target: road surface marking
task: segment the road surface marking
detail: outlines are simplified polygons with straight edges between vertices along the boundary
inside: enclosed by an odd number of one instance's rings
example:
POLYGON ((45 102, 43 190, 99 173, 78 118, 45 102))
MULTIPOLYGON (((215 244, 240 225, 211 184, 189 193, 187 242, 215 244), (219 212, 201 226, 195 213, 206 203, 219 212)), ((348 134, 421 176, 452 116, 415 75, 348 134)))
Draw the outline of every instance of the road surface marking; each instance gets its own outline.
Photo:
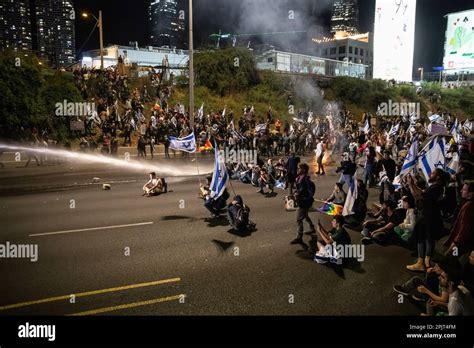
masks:
POLYGON ((140 288, 172 283, 181 281, 181 278, 173 278, 171 279, 161 280, 152 282, 136 284, 113 288, 92 291, 80 293, 42 299, 14 304, 4 306, 0 306, 0 311, 18 308, 40 304, 61 301, 70 299, 72 295, 76 297, 83 297, 101 294, 121 291, 140 288))
POLYGON ((100 314, 109 312, 138 307, 145 306, 166 302, 178 300, 185 296, 183 293, 179 295, 163 298, 161 298, 145 301, 133 303, 97 309, 78 313, 67 315, 70 316, 87 316, 100 314))
POLYGON ((148 225, 152 225, 154 223, 152 222, 143 222, 145 223, 140 223, 123 225, 109 226, 90 228, 83 229, 69 230, 52 232, 36 234, 30 234, 29 237, 37 237, 55 235, 76 233, 90 231, 104 230, 111 229, 115 229, 131 227, 135 227, 148 225))

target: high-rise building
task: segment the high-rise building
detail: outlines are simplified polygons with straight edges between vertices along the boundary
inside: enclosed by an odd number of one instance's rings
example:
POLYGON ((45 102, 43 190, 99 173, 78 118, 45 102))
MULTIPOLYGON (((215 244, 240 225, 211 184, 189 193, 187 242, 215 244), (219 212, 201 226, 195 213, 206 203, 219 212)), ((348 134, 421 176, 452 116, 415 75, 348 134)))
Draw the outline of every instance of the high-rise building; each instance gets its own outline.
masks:
POLYGON ((6 49, 11 48, 17 50, 33 50, 37 53, 39 57, 56 67, 66 66, 75 62, 75 39, 74 26, 75 16, 72 0, 1 0, 0 5, 0 49, 6 49))
POLYGON ((336 0, 333 7, 333 14, 331 20, 331 33, 336 35, 336 32, 346 32, 351 35, 359 34, 359 13, 358 4, 357 0, 336 0))
POLYGON ((0 49, 28 50, 32 50, 32 30, 31 25, 30 2, 29 0, 2 0, 0 3, 0 49))
POLYGON ((149 20, 149 45, 158 47, 165 46, 180 48, 185 48, 185 39, 184 41, 185 27, 184 13, 179 13, 183 8, 180 0, 151 0, 148 8, 149 20))
POLYGON ((74 27, 75 15, 72 1, 68 0, 31 0, 34 4, 35 12, 34 16, 35 30, 34 29, 35 37, 33 48, 37 51, 39 56, 47 60, 53 65, 58 67, 70 65, 76 61, 75 52, 75 38, 74 27))

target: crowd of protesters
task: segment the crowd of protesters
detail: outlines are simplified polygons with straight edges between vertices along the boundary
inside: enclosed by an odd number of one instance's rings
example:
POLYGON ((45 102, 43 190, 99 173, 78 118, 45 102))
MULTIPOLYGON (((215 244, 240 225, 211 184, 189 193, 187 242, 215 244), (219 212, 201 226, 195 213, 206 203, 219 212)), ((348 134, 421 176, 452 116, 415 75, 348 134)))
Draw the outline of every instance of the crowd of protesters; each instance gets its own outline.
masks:
MULTIPOLYGON (((304 220, 310 225, 309 235, 317 235, 312 250, 318 263, 324 263, 323 250, 333 244, 351 244, 351 239, 345 228, 360 232, 360 241, 365 247, 391 244, 414 250, 417 256, 415 263, 399 267, 418 274, 403 284, 393 285, 396 292, 426 304, 426 315, 474 315, 474 219, 474 162, 472 144, 472 123, 468 119, 463 124, 453 115, 446 113, 425 118, 417 114, 386 117, 364 113, 362 122, 349 112, 342 111, 324 115, 315 115, 309 110, 299 112, 291 121, 280 121, 271 108, 263 115, 257 115, 252 106, 246 106, 240 111, 223 109, 205 113, 201 108, 194 116, 194 129, 190 129, 190 118, 183 105, 168 105, 173 90, 161 81, 161 75, 152 70, 149 75, 152 91, 146 87, 130 89, 130 80, 117 69, 99 70, 83 69, 75 72, 76 80, 85 99, 94 101, 97 107, 87 121, 86 132, 80 143, 81 151, 93 151, 99 147, 104 154, 116 155, 121 136, 123 145, 130 146, 135 138, 139 157, 146 158, 149 153, 153 159, 156 144, 163 144, 168 158, 170 137, 184 137, 194 132, 198 148, 210 143, 222 149, 257 151, 255 162, 226 163, 230 178, 257 187, 258 193, 272 195, 275 189, 289 190, 297 209, 297 238, 291 244, 304 244, 304 220), (345 208, 350 192, 358 192, 351 203, 349 214, 336 213, 329 232, 320 223, 314 224, 309 213, 314 201, 315 188, 309 175, 326 175, 327 159, 333 160, 341 158, 336 171, 340 176, 325 203, 345 208), (436 131, 443 140, 444 163, 431 168, 428 174, 421 171, 416 157, 416 164, 407 172, 404 167, 415 143, 416 153, 423 153, 436 137, 436 131), (378 203, 368 208, 369 189, 378 189, 378 203), (301 163, 299 158, 309 154, 315 159, 314 166, 301 163), (93 136, 100 129, 98 144, 93 136)), ((48 136, 35 130, 33 139, 34 146, 47 146, 48 136)), ((229 208, 244 206, 241 197, 236 197, 229 208)), ((39 166, 43 160, 32 153, 27 164, 34 159, 39 166)), ((237 225, 233 215, 232 224, 237 225)))

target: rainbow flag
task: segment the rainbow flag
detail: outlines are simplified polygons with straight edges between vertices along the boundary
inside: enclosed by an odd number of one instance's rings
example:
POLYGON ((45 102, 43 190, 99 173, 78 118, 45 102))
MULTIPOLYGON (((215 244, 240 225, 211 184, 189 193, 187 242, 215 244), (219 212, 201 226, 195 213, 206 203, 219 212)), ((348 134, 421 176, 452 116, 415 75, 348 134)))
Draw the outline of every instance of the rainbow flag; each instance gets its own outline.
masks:
POLYGON ((341 215, 343 211, 343 206, 338 205, 331 203, 326 203, 320 208, 316 210, 320 212, 320 213, 325 214, 330 216, 334 216, 341 215))
POLYGON ((211 143, 209 139, 207 139, 204 146, 199 147, 197 151, 197 152, 208 151, 213 150, 214 148, 211 143))

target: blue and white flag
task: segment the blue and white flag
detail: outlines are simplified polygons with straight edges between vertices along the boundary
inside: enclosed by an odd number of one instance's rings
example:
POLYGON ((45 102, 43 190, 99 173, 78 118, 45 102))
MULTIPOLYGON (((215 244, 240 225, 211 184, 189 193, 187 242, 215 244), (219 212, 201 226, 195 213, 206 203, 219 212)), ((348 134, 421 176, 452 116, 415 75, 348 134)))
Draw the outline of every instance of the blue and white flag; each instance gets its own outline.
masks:
POLYGON ((368 120, 366 120, 364 127, 362 130, 365 134, 368 134, 370 130, 370 125, 368 120))
POLYGON ((258 133, 263 133, 265 132, 267 128, 267 124, 260 124, 258 125, 257 125, 255 130, 257 134, 258 133))
POLYGON ((453 175, 457 174, 457 173, 459 169, 459 155, 456 153, 454 153, 451 160, 447 166, 446 169, 449 174, 453 175))
POLYGON ((441 121, 442 121, 442 116, 438 115, 440 114, 437 114, 430 116, 429 119, 431 123, 437 123, 441 121))
POLYGON ((246 138, 246 137, 242 135, 242 134, 235 130, 232 130, 232 135, 238 139, 242 141, 247 139, 246 138))
POLYGON ((389 133, 388 134, 388 138, 390 138, 396 136, 398 133, 400 128, 400 124, 398 124, 394 126, 393 125, 389 133))
POLYGON ((416 170, 416 169, 418 162, 418 142, 416 139, 412 144, 408 152, 401 170, 400 176, 403 176, 410 173, 411 171, 416 170))
POLYGON ((191 153, 195 153, 196 151, 196 141, 194 133, 192 133, 186 137, 182 138, 170 137, 170 147, 173 151, 174 150, 191 153))
POLYGON ((446 170, 446 163, 445 148, 446 146, 444 137, 434 137, 424 149, 419 157, 419 163, 426 180, 429 181, 430 175, 434 170, 439 169, 446 170))
POLYGON ((357 171, 354 176, 352 178, 349 185, 349 188, 346 199, 342 214, 344 216, 354 215, 353 209, 354 208, 355 202, 358 196, 357 183, 357 171))
POLYGON ((464 131, 468 133, 469 135, 472 131, 472 124, 470 120, 466 120, 463 125, 463 127, 464 131))
POLYGON ((198 111, 198 118, 201 122, 202 121, 204 114, 204 102, 198 111))
POLYGON ((221 155, 217 143, 215 143, 215 160, 214 171, 212 181, 210 187, 211 192, 210 197, 215 200, 219 198, 224 192, 229 178, 225 163, 225 159, 221 155))
POLYGON ((450 132, 453 137, 454 141, 456 144, 460 144, 462 141, 462 134, 460 125, 457 119, 456 118, 453 126, 450 132))

